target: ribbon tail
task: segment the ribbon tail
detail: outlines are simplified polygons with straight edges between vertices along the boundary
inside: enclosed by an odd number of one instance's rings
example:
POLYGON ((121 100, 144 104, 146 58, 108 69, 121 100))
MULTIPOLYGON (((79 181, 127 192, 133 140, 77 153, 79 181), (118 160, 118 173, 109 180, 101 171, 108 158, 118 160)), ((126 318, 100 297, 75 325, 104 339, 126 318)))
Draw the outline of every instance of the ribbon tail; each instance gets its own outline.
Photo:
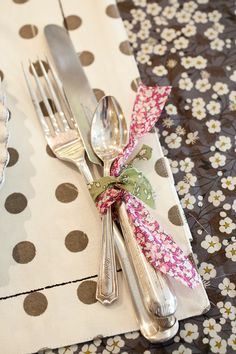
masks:
POLYGON ((158 223, 154 221, 150 222, 151 218, 150 214, 138 200, 129 194, 125 196, 127 212, 138 243, 141 248, 143 253, 150 264, 157 270, 174 278, 183 284, 188 287, 193 288, 199 284, 200 278, 196 269, 180 248, 175 242, 171 236, 160 230, 160 227, 158 223))

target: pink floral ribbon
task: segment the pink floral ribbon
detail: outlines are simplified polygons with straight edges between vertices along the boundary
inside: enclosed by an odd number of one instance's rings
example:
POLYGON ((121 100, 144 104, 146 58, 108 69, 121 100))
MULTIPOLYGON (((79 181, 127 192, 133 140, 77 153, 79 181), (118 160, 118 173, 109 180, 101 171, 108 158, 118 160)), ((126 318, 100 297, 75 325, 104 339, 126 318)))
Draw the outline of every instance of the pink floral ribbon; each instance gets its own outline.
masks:
MULTIPOLYGON (((170 235, 164 231, 156 220, 153 220, 149 212, 141 201, 128 192, 109 188, 99 197, 96 204, 101 213, 105 213, 107 209, 114 203, 114 200, 123 200, 125 203, 129 220, 131 224, 137 241, 149 263, 156 269, 180 281, 186 286, 193 288, 199 284, 200 279, 196 269, 170 235)), ((159 118, 163 108, 171 89, 169 86, 161 87, 148 87, 141 83, 139 86, 133 109, 131 120, 129 142, 114 162, 111 169, 111 175, 118 176, 133 151, 137 145, 140 138, 146 134, 152 129, 159 118)))

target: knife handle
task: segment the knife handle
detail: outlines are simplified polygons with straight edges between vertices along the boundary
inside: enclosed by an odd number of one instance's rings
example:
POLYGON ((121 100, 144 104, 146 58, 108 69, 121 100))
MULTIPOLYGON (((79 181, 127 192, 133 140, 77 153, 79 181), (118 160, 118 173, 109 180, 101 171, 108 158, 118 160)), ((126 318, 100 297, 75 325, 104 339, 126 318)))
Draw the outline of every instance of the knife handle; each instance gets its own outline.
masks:
POLYGON ((142 252, 140 247, 137 242, 133 233, 133 230, 130 224, 124 202, 118 209, 119 220, 127 249, 132 261, 138 281, 139 286, 144 299, 145 305, 150 312, 160 318, 165 318, 171 316, 175 313, 177 305, 176 298, 171 289, 166 277, 165 277, 155 270, 148 262, 142 252))
POLYGON ((115 301, 118 297, 118 283, 116 266, 115 257, 114 240, 113 233, 113 223, 111 214, 111 210, 112 209, 108 208, 107 212, 102 218, 102 237, 101 254, 101 258, 98 275, 96 294, 96 299, 104 305, 108 305, 115 301))

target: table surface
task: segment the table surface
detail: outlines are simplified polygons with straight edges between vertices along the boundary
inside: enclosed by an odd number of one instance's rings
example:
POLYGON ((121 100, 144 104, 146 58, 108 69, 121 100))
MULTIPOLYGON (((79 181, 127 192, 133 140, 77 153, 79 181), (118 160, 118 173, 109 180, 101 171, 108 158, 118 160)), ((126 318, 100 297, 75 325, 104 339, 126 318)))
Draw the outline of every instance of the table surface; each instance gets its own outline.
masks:
MULTIPOLYGON (((192 245, 196 258, 212 307, 207 314, 181 322, 179 332, 173 340, 162 345, 152 345, 137 332, 106 338, 85 344, 75 345, 57 350, 46 351, 46 353, 82 353, 86 354, 99 353, 166 353, 170 354, 213 353, 231 354, 236 348, 235 268, 236 254, 235 230, 236 226, 235 220, 236 204, 235 193, 236 177, 235 143, 236 123, 235 119, 236 105, 236 95, 235 86, 236 76, 235 51, 235 36, 236 32, 235 17, 236 11, 235 0, 218 1, 199 0, 195 1, 171 0, 154 1, 140 0, 119 0, 118 6, 126 27, 143 82, 147 84, 172 85, 173 89, 167 107, 158 124, 160 139, 166 155, 170 160, 178 192, 194 238, 192 245)), ((110 15, 117 16, 113 5, 110 15)), ((28 0, 15 0, 14 3, 23 3, 28 0)))

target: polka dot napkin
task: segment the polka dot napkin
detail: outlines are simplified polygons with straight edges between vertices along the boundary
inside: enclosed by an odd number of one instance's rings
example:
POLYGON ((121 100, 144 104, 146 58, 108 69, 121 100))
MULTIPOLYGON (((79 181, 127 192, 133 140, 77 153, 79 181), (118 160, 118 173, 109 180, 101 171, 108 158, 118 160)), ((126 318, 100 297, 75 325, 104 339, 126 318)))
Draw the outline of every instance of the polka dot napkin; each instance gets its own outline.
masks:
MULTIPOLYGON (((113 0, 61 0, 63 15, 57 0, 8 0, 0 3, 0 12, 4 13, 0 25, 0 40, 5 50, 0 63, 0 74, 4 79, 9 105, 12 115, 9 127, 11 135, 9 151, 10 159, 6 173, 6 181, 0 195, 0 327, 0 340, 2 352, 10 354, 35 352, 45 347, 52 348, 90 340, 99 335, 108 336, 138 329, 128 291, 123 283, 123 275, 119 272, 120 295, 118 301, 108 309, 95 301, 96 278, 98 267, 101 227, 99 217, 81 176, 73 167, 56 159, 46 144, 29 97, 21 69, 21 61, 27 65, 28 57, 36 63, 38 55, 43 61, 46 55, 50 57, 43 33, 44 26, 54 23, 64 26, 68 30, 95 94, 99 99, 104 93, 113 95, 117 98, 123 108, 126 118, 130 117, 139 75, 119 14, 113 0)), ((155 133, 151 133, 141 142, 151 145, 154 151, 151 161, 137 164, 146 175, 153 185, 157 197, 155 216, 185 252, 192 260, 192 252, 189 240, 190 233, 176 194, 170 169, 155 133)), ((176 282, 172 281, 178 300, 178 310, 177 315, 179 319, 199 315, 208 307, 209 303, 202 285, 193 291, 176 282)))

